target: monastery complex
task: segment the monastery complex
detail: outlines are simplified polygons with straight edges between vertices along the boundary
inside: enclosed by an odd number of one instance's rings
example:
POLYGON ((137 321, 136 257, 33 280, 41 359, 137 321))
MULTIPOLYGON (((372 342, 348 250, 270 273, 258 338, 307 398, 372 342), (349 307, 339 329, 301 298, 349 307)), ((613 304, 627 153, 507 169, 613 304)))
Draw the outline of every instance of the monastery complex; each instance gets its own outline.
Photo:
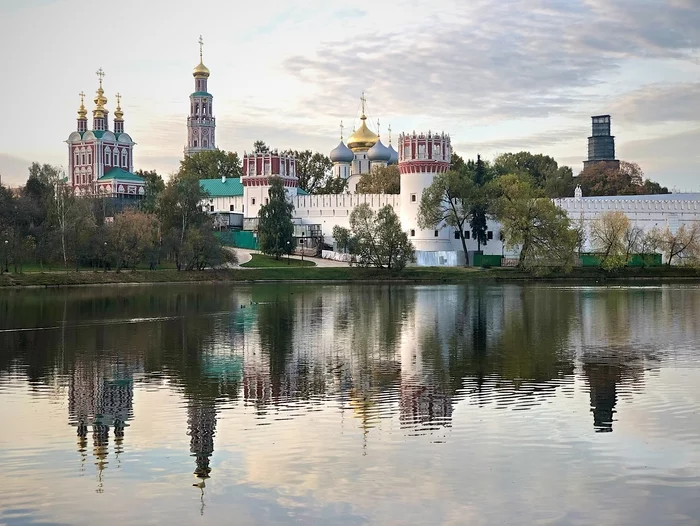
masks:
MULTIPOLYGON (((368 125, 363 95, 360 125, 345 141, 341 132, 340 142, 330 152, 333 175, 347 181, 345 193, 334 195, 309 195, 298 187, 295 158, 277 151, 244 153, 241 178, 205 180, 199 182, 210 196, 201 204, 222 225, 233 229, 255 231, 260 207, 267 203, 271 177, 282 177, 294 210, 295 233, 303 250, 305 237, 320 240, 326 245, 333 245, 332 232, 334 225, 349 227, 349 215, 358 204, 367 203, 376 211, 388 204, 393 207, 416 250, 417 264, 427 266, 454 266, 463 264, 464 258, 460 235, 466 238, 468 251, 477 251, 477 244, 468 231, 462 233, 444 225, 432 231, 418 228, 418 210, 422 194, 437 174, 449 170, 452 149, 450 136, 444 133, 424 132, 400 133, 394 150, 389 129, 388 145, 368 125), (374 168, 397 164, 400 172, 400 194, 362 194, 355 192, 361 176, 374 168)), ((103 72, 98 70, 99 85, 94 102, 92 129, 88 129, 87 113, 82 92, 76 130, 68 136, 68 179, 75 193, 82 196, 99 195, 127 199, 138 198, 144 194, 144 180, 133 173, 133 150, 135 143, 125 131, 120 95, 115 96, 117 103, 111 130, 103 85, 103 72)), ((654 227, 677 230, 681 224, 700 221, 700 194, 678 194, 601 197, 583 197, 579 187, 573 197, 554 200, 576 222, 581 221, 585 226, 604 212, 623 211, 635 226, 648 230, 654 227)), ((194 85, 187 122, 187 140, 184 155, 216 149, 216 121, 213 108, 213 95, 207 90, 210 71, 203 63, 200 37, 200 61, 193 71, 194 85)), ((614 138, 610 133, 610 115, 593 116, 592 136, 588 138, 588 158, 583 165, 601 162, 620 165, 615 158, 614 138)), ((518 256, 507 252, 500 239, 500 225, 491 220, 487 233, 488 243, 480 248, 485 255, 518 256)), ((345 257, 332 251, 324 251, 324 257, 345 257)))

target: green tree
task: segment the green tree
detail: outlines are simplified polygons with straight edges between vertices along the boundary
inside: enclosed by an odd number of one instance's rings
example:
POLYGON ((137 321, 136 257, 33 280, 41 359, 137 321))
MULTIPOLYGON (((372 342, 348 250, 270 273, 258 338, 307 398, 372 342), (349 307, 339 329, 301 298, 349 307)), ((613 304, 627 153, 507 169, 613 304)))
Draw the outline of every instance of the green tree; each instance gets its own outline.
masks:
POLYGON ((334 177, 332 173, 332 163, 329 157, 323 154, 309 150, 298 151, 296 150, 286 150, 285 154, 294 156, 296 160, 296 172, 298 179, 299 188, 311 194, 335 194, 343 192, 347 183, 344 179, 334 177))
POLYGON ((189 228, 196 227, 209 222, 209 218, 202 209, 202 201, 208 197, 208 193, 202 188, 196 175, 181 170, 179 173, 171 177, 160 196, 158 202, 158 212, 165 246, 173 253, 178 270, 182 269, 183 262, 180 257, 183 252, 186 234, 189 228))
POLYGON ((400 172, 398 166, 394 165, 383 167, 374 166, 369 173, 362 174, 357 186, 357 193, 376 194, 400 194, 400 172))
POLYGON ((349 245, 351 237, 351 233, 349 229, 335 225, 332 231, 332 235, 335 241, 338 248, 342 248, 345 254, 348 250, 349 245))
POLYGON ((292 214, 294 207, 292 203, 287 200, 284 184, 280 177, 272 177, 268 204, 262 206, 259 213, 258 236, 259 245, 262 252, 274 256, 277 260, 283 254, 291 252, 293 240, 293 231, 292 214))
POLYGON ((218 149, 195 153, 185 157, 180 164, 180 172, 197 179, 218 179, 223 177, 230 178, 240 178, 242 174, 242 164, 237 152, 228 152, 218 149))
POLYGON ((122 267, 131 268, 134 272, 137 266, 146 256, 150 249, 157 244, 157 238, 158 226, 156 216, 129 208, 114 216, 114 223, 109 228, 109 244, 117 260, 117 267, 115 271, 119 272, 122 267))
POLYGON ((423 229, 432 229, 443 224, 456 228, 460 234, 460 238, 465 257, 465 265, 469 265, 469 260, 465 237, 463 233, 471 217, 471 212, 474 204, 471 200, 475 184, 463 173, 449 171, 437 175, 430 186, 424 190, 419 207, 418 226, 423 229))
POLYGON ((494 161, 493 166, 497 175, 515 174, 529 177, 535 187, 543 191, 547 197, 569 197, 573 195, 574 186, 573 173, 569 167, 559 167, 557 162, 552 157, 540 154, 534 154, 524 151, 516 153, 507 153, 499 155, 494 161))
POLYGON ((351 229, 355 241, 352 245, 351 253, 357 256, 357 265, 400 270, 404 268, 406 264, 415 260, 415 250, 406 233, 402 230, 399 218, 390 205, 386 205, 375 214, 366 202, 353 209, 350 218, 351 229))
POLYGON ((267 153, 271 152, 269 147, 264 141, 260 140, 256 140, 253 145, 253 153, 267 153))
POLYGON ((97 227, 91 201, 87 199, 73 198, 70 205, 67 209, 66 224, 66 243, 72 260, 75 265, 76 271, 80 270, 81 261, 92 258, 93 240, 97 227))
POLYGON ((159 196, 165 188, 165 184, 161 176, 154 170, 147 171, 139 170, 135 174, 145 179, 144 195, 139 204, 141 210, 146 213, 152 214, 156 213, 159 196))
POLYGON ((497 220, 501 223, 508 248, 520 247, 519 268, 533 268, 543 265, 553 264, 569 269, 572 265, 577 239, 576 232, 572 229, 567 214, 550 200, 544 196, 543 191, 535 187, 527 177, 512 174, 499 177, 496 184, 499 194, 495 204, 495 213, 497 220))
POLYGON ((481 246, 486 245, 488 241, 487 232, 488 228, 487 217, 489 211, 490 199, 490 187, 487 185, 491 178, 487 164, 477 154, 477 161, 473 164, 472 175, 473 187, 471 190, 471 207, 469 211, 469 223, 473 239, 477 240, 477 249, 481 252, 481 246))
POLYGON ((221 243, 214 235, 213 231, 209 225, 203 225, 190 228, 187 232, 185 239, 183 254, 183 259, 186 270, 203 270, 208 267, 213 267, 234 259, 233 253, 227 252, 223 249, 221 243))

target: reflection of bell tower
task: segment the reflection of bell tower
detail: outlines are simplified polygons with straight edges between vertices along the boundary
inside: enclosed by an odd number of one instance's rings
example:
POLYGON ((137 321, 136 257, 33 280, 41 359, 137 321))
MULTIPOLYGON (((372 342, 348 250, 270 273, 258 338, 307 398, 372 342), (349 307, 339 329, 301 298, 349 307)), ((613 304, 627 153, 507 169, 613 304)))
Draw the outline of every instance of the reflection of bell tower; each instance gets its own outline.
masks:
POLYGON ((587 363, 583 365, 584 373, 588 380, 590 391, 591 410, 594 418, 594 428, 596 432, 612 432, 613 428, 613 419, 617 398, 616 388, 621 379, 621 369, 619 365, 603 363, 587 363))
POLYGON ((216 408, 214 400, 190 400, 188 407, 188 434, 190 437, 190 452, 195 458, 196 468, 194 472, 195 476, 201 479, 209 478, 210 468, 210 459, 214 449, 214 438, 216 426, 216 408))
POLYGON ((109 426, 100 422, 95 422, 92 427, 93 439, 93 454, 96 459, 95 465, 97 466, 98 476, 98 487, 96 491, 98 493, 103 493, 103 489, 102 474, 108 463, 107 459, 109 444, 109 426))

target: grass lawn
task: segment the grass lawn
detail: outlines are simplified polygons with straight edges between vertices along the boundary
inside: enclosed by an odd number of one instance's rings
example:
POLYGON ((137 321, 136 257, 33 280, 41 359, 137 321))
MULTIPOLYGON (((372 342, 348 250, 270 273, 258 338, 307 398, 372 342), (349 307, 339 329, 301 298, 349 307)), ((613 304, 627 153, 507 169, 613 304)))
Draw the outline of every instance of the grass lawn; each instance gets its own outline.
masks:
POLYGON ((287 267, 314 267, 316 266, 315 262, 307 260, 287 259, 286 257, 282 257, 278 260, 271 256, 259 254, 252 254, 252 258, 250 261, 240 265, 241 267, 254 268, 264 268, 287 267))
POLYGON ((401 271, 370 268, 344 267, 317 267, 311 262, 305 261, 305 266, 300 267, 301 261, 291 260, 289 268, 284 260, 277 261, 255 254, 250 264, 255 265, 255 259, 274 266, 263 268, 227 269, 196 271, 179 271, 166 269, 151 271, 145 270, 114 272, 28 272, 20 274, 8 273, 0 274, 0 287, 21 287, 25 286, 58 287, 81 285, 193 282, 239 282, 244 283, 277 281, 282 282, 307 281, 424 283, 440 284, 483 282, 566 282, 574 284, 607 283, 628 283, 632 281, 641 280, 647 283, 680 281, 696 283, 700 282, 700 270, 680 267, 664 267, 644 269, 623 269, 617 272, 608 272, 598 269, 575 269, 569 274, 557 272, 541 276, 515 269, 505 268, 481 269, 451 267, 409 267, 401 271))

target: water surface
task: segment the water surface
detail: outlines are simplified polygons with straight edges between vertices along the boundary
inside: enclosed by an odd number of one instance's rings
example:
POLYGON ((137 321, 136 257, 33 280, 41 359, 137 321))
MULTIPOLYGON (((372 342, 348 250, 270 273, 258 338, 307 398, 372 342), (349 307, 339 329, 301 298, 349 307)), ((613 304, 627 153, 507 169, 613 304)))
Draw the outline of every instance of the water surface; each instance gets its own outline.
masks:
POLYGON ((154 524, 158 523, 315 524, 697 524, 700 520, 700 288, 687 286, 633 287, 566 287, 507 285, 423 286, 269 285, 239 286, 215 284, 0 291, 0 456, 5 480, 0 495, 0 524, 154 524))

